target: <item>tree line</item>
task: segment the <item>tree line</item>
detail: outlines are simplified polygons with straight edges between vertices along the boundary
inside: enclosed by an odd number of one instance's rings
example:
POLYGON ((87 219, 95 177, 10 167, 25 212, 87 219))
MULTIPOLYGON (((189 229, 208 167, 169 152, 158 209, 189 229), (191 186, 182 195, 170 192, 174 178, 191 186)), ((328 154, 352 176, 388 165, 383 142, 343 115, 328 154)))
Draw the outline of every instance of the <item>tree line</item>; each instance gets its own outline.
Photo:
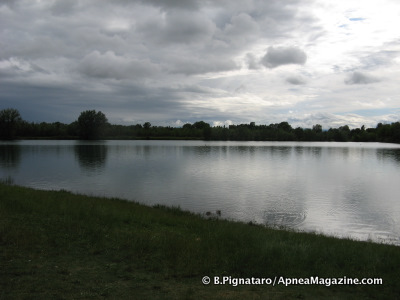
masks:
POLYGON ((58 122, 48 123, 44 122, 38 123, 24 121, 16 109, 8 108, 0 111, 0 139, 42 138, 65 139, 83 139, 87 140, 104 139, 193 139, 216 140, 257 141, 336 141, 345 142, 349 141, 358 142, 385 142, 400 143, 400 122, 385 124, 380 123, 374 128, 360 128, 350 129, 347 125, 336 128, 324 129, 318 123, 311 128, 293 128, 288 122, 284 122, 267 125, 257 125, 253 122, 246 124, 212 127, 204 121, 199 121, 192 124, 186 124, 181 127, 159 126, 152 126, 150 122, 133 125, 122 125, 110 124, 105 116, 101 111, 89 110, 81 112, 77 120, 69 124, 58 122))

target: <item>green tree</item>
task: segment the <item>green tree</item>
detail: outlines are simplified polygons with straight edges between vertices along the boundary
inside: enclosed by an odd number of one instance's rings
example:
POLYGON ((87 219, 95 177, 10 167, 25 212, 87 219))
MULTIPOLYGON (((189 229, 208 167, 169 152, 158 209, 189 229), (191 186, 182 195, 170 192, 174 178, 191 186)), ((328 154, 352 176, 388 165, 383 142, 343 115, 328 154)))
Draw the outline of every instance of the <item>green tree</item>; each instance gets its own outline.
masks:
POLYGON ((22 121, 22 119, 18 110, 10 108, 8 108, 0 111, 0 138, 3 139, 14 139, 15 137, 15 133, 17 129, 17 127, 22 121))
POLYGON ((89 140, 98 139, 102 136, 103 131, 108 121, 105 115, 101 111, 97 112, 94 110, 88 110, 81 113, 77 121, 78 129, 78 133, 80 138, 89 140))
POLYGON ((150 122, 146 122, 143 124, 143 128, 146 129, 150 129, 151 127, 151 123, 150 122))
POLYGON ((199 122, 195 122, 193 125, 193 128, 198 129, 204 129, 211 126, 210 125, 210 124, 207 123, 203 121, 197 121, 199 122))
POLYGON ((143 124, 144 132, 146 139, 150 139, 151 131, 150 132, 151 127, 151 123, 150 122, 146 122, 143 124))
POLYGON ((193 128, 202 130, 203 139, 208 140, 211 138, 211 134, 212 130, 210 124, 207 123, 203 121, 198 121, 193 124, 193 128))
POLYGON ((321 133, 322 131, 322 126, 319 124, 317 124, 313 126, 312 130, 317 133, 321 133))
POLYGON ((277 127, 277 128, 282 130, 286 132, 290 132, 292 129, 291 125, 287 122, 282 122, 278 124, 277 127))

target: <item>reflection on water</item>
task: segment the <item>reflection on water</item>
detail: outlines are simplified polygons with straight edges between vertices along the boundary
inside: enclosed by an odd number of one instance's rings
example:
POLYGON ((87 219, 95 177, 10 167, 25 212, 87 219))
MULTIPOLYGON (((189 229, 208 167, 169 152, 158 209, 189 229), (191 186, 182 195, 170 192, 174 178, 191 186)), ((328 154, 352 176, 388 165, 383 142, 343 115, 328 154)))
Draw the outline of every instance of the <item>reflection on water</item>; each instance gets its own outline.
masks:
POLYGON ((21 157, 21 153, 20 146, 17 144, 0 144, 0 167, 3 168, 9 169, 9 168, 13 169, 18 168, 18 166, 20 162, 21 157))
POLYGON ((108 148, 103 144, 78 144, 74 146, 75 154, 80 166, 84 169, 88 171, 96 171, 101 170, 104 166, 107 158, 107 154, 108 148))
POLYGON ((21 157, 21 153, 20 146, 17 144, 0 144, 0 170, 3 169, 7 170, 9 172, 3 176, 0 175, 0 181, 4 183, 10 184, 14 184, 14 180, 13 173, 17 170, 20 163, 21 157))
POLYGON ((391 159, 394 162, 400 164, 400 149, 377 149, 376 154, 379 160, 391 159))
POLYGON ((276 227, 294 228, 297 227, 305 221, 307 216, 307 212, 303 206, 299 203, 292 200, 287 201, 283 200, 284 201, 276 201, 275 203, 271 203, 269 209, 264 211, 263 214, 264 223, 269 226, 276 227))
POLYGON ((80 193, 123 198, 151 205, 158 204, 176 206, 202 214, 208 211, 221 211, 225 218, 276 226, 281 226, 365 240, 369 239, 400 245, 400 202, 398 198, 400 191, 400 145, 371 143, 306 143, 284 142, 220 142, 186 141, 21 141, 17 142, 0 142, 0 179, 12 178, 17 184, 43 189, 65 189, 80 193))

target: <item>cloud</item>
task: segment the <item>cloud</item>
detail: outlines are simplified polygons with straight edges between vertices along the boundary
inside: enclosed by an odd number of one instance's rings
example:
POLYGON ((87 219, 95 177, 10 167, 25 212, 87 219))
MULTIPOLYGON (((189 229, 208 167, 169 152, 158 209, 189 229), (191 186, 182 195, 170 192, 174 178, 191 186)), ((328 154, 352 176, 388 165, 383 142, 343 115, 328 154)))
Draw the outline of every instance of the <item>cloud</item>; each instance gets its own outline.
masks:
POLYGON ((381 80, 377 78, 367 74, 361 73, 363 72, 356 71, 351 74, 349 78, 345 80, 345 83, 349 85, 358 84, 369 84, 373 83, 378 82, 381 80))
POLYGON ((116 55, 113 51, 109 51, 103 54, 98 51, 94 51, 84 57, 79 65, 79 71, 89 77, 114 79, 118 80, 123 79, 136 79, 148 77, 152 75, 156 75, 160 70, 158 66, 152 63, 148 60, 138 60, 116 55))
POLYGON ((365 124, 368 127, 373 127, 376 125, 376 121, 361 116, 356 114, 352 114, 342 115, 327 113, 312 113, 310 114, 298 114, 289 118, 288 121, 293 127, 297 127, 312 128, 313 125, 318 124, 322 125, 323 129, 335 128, 339 128, 341 126, 347 125, 351 128, 358 128, 365 124))
POLYGON ((230 120, 235 123, 255 121, 259 123, 281 122, 296 114, 327 112, 342 115, 344 124, 347 119, 354 123, 348 113, 361 107, 373 111, 380 107, 388 114, 400 106, 400 97, 397 92, 400 75, 399 42, 395 14, 400 6, 398 2, 384 0, 377 11, 374 4, 352 5, 345 3, 320 4, 313 0, 247 0, 243 1, 173 0, 105 0, 56 1, 0 0, 0 105, 14 106, 20 110, 26 120, 72 122, 80 111, 88 109, 103 110, 110 120, 138 120, 149 121, 154 125, 165 124, 166 120, 189 122, 205 119, 216 123, 230 120), (384 78, 384 82, 365 89, 350 88, 352 84, 371 84, 384 78), (301 66, 301 72, 287 71, 301 66), (367 20, 355 20, 366 15, 367 20), (347 28, 337 26, 346 23, 347 28))
POLYGON ((149 4, 153 5, 157 7, 160 7, 166 10, 175 9, 179 9, 190 10, 197 9, 199 6, 198 0, 184 0, 186 1, 178 0, 141 0, 140 2, 144 4, 149 4))
POLYGON ((260 69, 260 66, 259 59, 257 59, 255 55, 251 53, 247 53, 246 56, 246 62, 249 69, 255 70, 260 69))
POLYGON ((210 73, 215 73, 234 70, 240 68, 232 59, 228 58, 224 58, 217 56, 210 56, 204 55, 204 57, 182 56, 184 57, 173 57, 169 65, 169 72, 179 74, 192 75, 210 73))
POLYGON ((157 14, 153 17, 138 23, 138 29, 143 39, 147 41, 151 41, 156 45, 162 44, 168 46, 178 44, 186 45, 195 44, 202 44, 211 39, 215 29, 215 25, 208 17, 196 12, 189 12, 181 13, 178 11, 173 11, 165 13, 161 16, 157 14))
POLYGON ((250 43, 259 36, 259 30, 260 32, 259 24, 249 15, 245 13, 241 13, 236 15, 231 18, 230 22, 226 24, 222 33, 222 37, 221 38, 236 46, 242 46, 250 43))
POLYGON ((4 80, 10 79, 14 77, 25 77, 30 75, 41 74, 50 74, 45 69, 34 63, 26 61, 22 59, 11 57, 10 59, 0 60, 0 77, 4 77, 4 80))
POLYGON ((57 16, 63 16, 70 15, 74 11, 76 4, 75 2, 71 1, 57 1, 52 5, 51 9, 50 9, 53 14, 57 16))
POLYGON ((287 82, 294 85, 302 85, 306 84, 306 80, 302 77, 298 76, 290 76, 286 78, 286 82, 287 82))
POLYGON ((269 47, 266 54, 262 59, 261 62, 265 67, 270 68, 275 68, 283 65, 294 64, 304 65, 307 61, 307 57, 306 53, 302 50, 298 48, 294 47, 269 47))

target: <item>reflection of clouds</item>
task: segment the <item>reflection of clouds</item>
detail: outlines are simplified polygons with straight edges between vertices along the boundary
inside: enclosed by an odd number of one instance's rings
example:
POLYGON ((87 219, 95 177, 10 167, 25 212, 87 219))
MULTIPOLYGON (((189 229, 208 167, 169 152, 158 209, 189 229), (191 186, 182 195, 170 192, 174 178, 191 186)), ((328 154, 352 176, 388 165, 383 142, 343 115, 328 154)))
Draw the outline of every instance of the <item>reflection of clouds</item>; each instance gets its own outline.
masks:
POLYGON ((4 145, 0 145, 0 167, 2 168, 9 169, 13 169, 17 168, 20 162, 21 154, 21 152, 20 145, 14 144, 8 144, 4 145))
MULTIPOLYGON (((383 189, 379 194, 374 194, 375 189, 370 187, 371 184, 365 183, 350 182, 345 185, 342 195, 343 201, 339 203, 331 209, 331 213, 336 219, 341 221, 343 224, 347 224, 346 228, 351 235, 375 241, 379 241, 392 242, 396 240, 396 234, 392 234, 398 230, 399 223, 396 216, 398 213, 393 205, 388 206, 389 199, 393 197, 395 193, 380 184, 383 189)), ((400 238, 397 235, 397 240, 400 238)))
POLYGON ((75 155, 78 160, 80 167, 88 171, 96 171, 100 169, 104 168, 105 163, 107 158, 107 146, 100 144, 79 144, 74 146, 75 155))

